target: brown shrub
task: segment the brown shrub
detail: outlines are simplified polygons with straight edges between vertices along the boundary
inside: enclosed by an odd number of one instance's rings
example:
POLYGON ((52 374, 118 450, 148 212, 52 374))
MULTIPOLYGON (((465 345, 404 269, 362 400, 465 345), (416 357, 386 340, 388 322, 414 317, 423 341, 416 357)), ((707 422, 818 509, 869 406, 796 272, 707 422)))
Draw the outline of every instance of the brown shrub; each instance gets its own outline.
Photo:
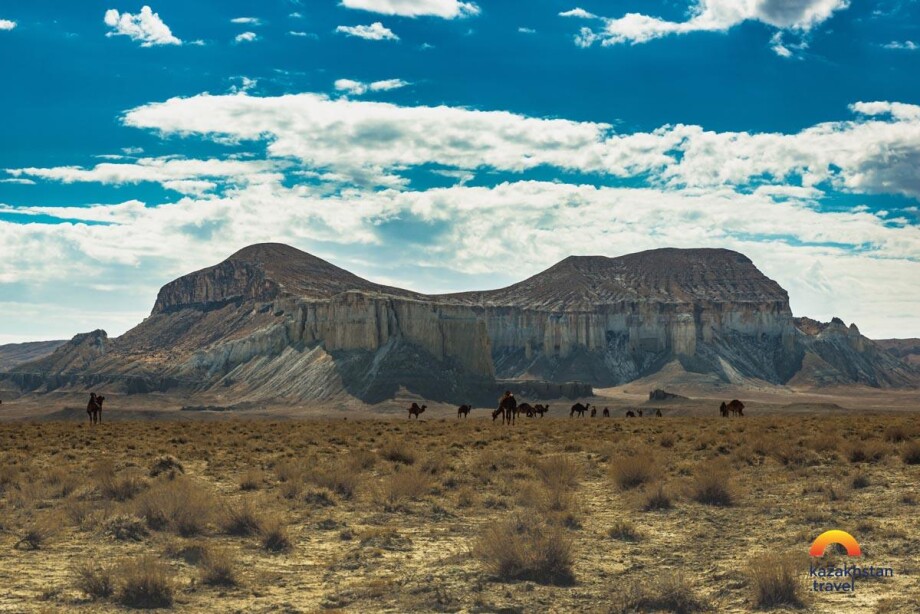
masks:
POLYGON ((905 445, 901 453, 901 457, 904 463, 910 465, 915 465, 920 464, 920 441, 913 440, 905 445))
POLYGON ((148 556, 144 556, 138 559, 128 561, 121 565, 117 573, 118 585, 117 600, 124 606, 137 608, 157 608, 170 607, 173 602, 174 589, 169 568, 155 558, 148 556))
POLYGON ((383 444, 378 451, 379 455, 386 460, 407 465, 411 465, 415 463, 416 457, 414 453, 401 441, 391 439, 383 444))
POLYGON ((200 571, 201 581, 205 584, 213 586, 234 586, 238 584, 238 579, 233 556, 228 549, 211 547, 205 550, 200 561, 200 571))
POLYGON ((613 539, 629 542, 635 542, 641 540, 641 533, 636 529, 634 524, 628 520, 617 520, 608 530, 607 535, 613 539))
POLYGON ((171 481, 158 484, 138 497, 135 508, 137 515, 145 519, 149 527, 154 530, 170 530, 185 537, 199 534, 204 531, 211 519, 216 508, 216 500, 209 490, 187 478, 182 477, 171 481))
POLYGON ((287 552, 292 549, 293 543, 289 535, 287 527, 283 520, 280 516, 274 515, 267 518, 263 524, 260 533, 260 539, 263 548, 269 552, 278 553, 287 552))
POLYGON ((734 496, 730 485, 728 472, 725 468, 711 467, 702 470, 691 483, 690 490, 690 495, 692 499, 702 504, 718 506, 731 506, 734 502, 734 496))
POLYGON ((664 511, 672 508, 672 499, 670 495, 663 485, 659 484, 649 489, 645 495, 641 505, 642 511, 664 511))
POLYGON ((611 459, 609 465, 609 471, 612 478, 621 490, 633 489, 655 480, 659 473, 653 457, 649 454, 644 452, 640 452, 634 455, 620 455, 611 459))
POLYGON ((676 614, 687 614, 711 610, 713 606, 697 595, 695 590, 682 574, 668 573, 654 577, 651 581, 645 579, 632 581, 620 590, 612 594, 608 602, 610 614, 624 614, 636 612, 670 612, 676 614))
POLYGON ((115 591, 115 581, 113 567, 93 560, 83 560, 76 563, 72 570, 75 580, 76 587, 92 599, 105 599, 113 595, 115 591))
POLYGON ((784 606, 803 607, 802 586, 802 570, 799 557, 768 554, 755 559, 749 566, 748 573, 753 591, 753 599, 756 606, 762 608, 771 608, 784 606))
POLYGON ((408 501, 417 500, 431 488, 431 479, 429 475, 415 468, 407 468, 396 472, 384 478, 380 486, 379 497, 388 509, 395 508, 408 501))
POLYGON ((253 500, 245 499, 224 507, 221 512, 218 523, 222 531, 227 534, 237 536, 247 536, 259 533, 263 525, 263 518, 261 512, 257 510, 253 500))
POLYGON ((491 574, 504 581, 529 580, 542 584, 569 585, 574 584, 572 543, 561 529, 517 518, 511 518, 489 525, 474 545, 473 552, 491 574))

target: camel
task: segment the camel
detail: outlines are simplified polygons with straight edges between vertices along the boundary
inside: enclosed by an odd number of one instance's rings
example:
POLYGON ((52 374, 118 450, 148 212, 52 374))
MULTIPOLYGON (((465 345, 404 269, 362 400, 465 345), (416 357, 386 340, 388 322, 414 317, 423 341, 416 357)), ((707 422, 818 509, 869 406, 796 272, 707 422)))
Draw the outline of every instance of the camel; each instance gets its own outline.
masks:
POLYGON ((662 417, 663 414, 662 413, 660 409, 661 408, 657 409, 656 410, 656 417, 662 417))
POLYGON ((740 401, 734 398, 725 408, 733 415, 738 415, 739 417, 743 417, 744 404, 740 401))
POLYGON ((606 407, 604 407, 602 414, 602 416, 606 418, 609 417, 610 417, 610 412, 608 408, 606 407))
POLYGON ((534 407, 534 412, 542 418, 544 414, 549 411, 549 405, 536 404, 534 407))
POLYGON ((577 413, 580 417, 584 417, 584 414, 588 411, 589 405, 583 405, 579 402, 578 402, 572 406, 570 412, 570 417, 575 417, 573 416, 577 413))
POLYGON ((102 407, 105 397, 103 396, 98 396, 94 393, 91 393, 87 407, 87 411, 91 424, 102 423, 102 407))
POLYGON ((530 404, 525 402, 518 405, 517 410, 518 413, 522 413, 528 417, 533 417, 536 413, 535 407, 530 405, 530 404))
POLYGON ((499 413, 501 413, 503 417, 503 424, 514 424, 518 410, 517 402, 513 395, 510 391, 506 391, 499 401, 499 407, 493 414, 493 422, 499 413))
POLYGON ((631 410, 628 410, 626 413, 626 417, 628 418, 635 417, 635 413, 631 410))
POLYGON ((590 417, 592 418, 596 417, 597 413, 597 409, 595 405, 594 408, 593 406, 590 413, 590 417))
POLYGON ((638 414, 638 417, 642 417, 643 415, 643 411, 644 410, 641 409, 637 410, 638 414))
POLYGON ((420 408, 414 401, 408 409, 408 418, 410 419, 414 416, 418 420, 420 414, 426 410, 427 406, 423 404, 420 408))
POLYGON ((720 406, 719 411, 721 416, 724 417, 728 417, 729 412, 728 411, 726 403, 723 401, 720 406))
POLYGON ((467 419, 469 414, 471 410, 470 405, 461 405, 458 409, 457 415, 458 419, 462 416, 467 419))

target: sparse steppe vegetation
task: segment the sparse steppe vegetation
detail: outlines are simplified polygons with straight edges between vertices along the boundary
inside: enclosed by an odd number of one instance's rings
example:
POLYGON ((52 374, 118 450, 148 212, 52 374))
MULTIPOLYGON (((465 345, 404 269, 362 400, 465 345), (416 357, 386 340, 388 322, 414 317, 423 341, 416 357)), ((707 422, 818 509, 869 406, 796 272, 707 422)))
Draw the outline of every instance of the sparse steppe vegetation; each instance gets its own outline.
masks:
POLYGON ((920 546, 916 488, 920 477, 920 436, 914 415, 849 414, 741 418, 525 419, 508 428, 485 419, 357 420, 178 422, 123 422, 95 427, 71 423, 0 423, 0 611, 127 611, 141 607, 163 607, 181 611, 454 611, 743 612, 776 609, 825 612, 905 612, 920 599, 916 562, 920 546), (819 533, 834 527, 852 532, 864 548, 862 563, 894 567, 895 578, 861 582, 855 596, 812 594, 807 585, 808 545, 819 533))

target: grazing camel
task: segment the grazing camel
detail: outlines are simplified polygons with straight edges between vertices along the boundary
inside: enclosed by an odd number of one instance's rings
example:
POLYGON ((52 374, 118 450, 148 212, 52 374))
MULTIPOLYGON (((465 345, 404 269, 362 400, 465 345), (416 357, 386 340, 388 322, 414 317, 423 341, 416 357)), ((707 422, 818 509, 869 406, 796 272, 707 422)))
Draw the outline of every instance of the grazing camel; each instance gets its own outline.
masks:
POLYGON ((524 402, 517 406, 517 412, 523 414, 528 417, 534 417, 536 411, 534 407, 528 403, 524 402))
POLYGON ((499 401, 499 407, 493 414, 493 422, 498 413, 501 413, 503 417, 503 424, 514 424, 516 420, 516 416, 518 412, 518 407, 517 402, 513 395, 510 391, 506 391, 499 401))
POLYGON ((410 419, 414 416, 418 420, 420 414, 426 410, 427 406, 423 404, 420 408, 414 401, 408 409, 408 418, 410 419))
POLYGON ((628 410, 625 415, 626 415, 627 418, 635 417, 635 413, 631 410, 628 410))
POLYGON ((87 411, 91 424, 102 423, 102 407, 105 397, 103 396, 98 396, 94 393, 91 393, 87 407, 87 411))
POLYGON ((471 410, 471 406, 466 404, 458 407, 458 411, 457 415, 458 419, 462 416, 467 419, 471 410))
POLYGON ((534 412, 542 418, 544 414, 549 411, 549 405, 536 404, 534 407, 534 412))
POLYGON ((591 410, 590 415, 591 418, 595 418, 597 414, 597 409, 595 405, 591 410))
POLYGON ((580 417, 584 417, 584 414, 588 411, 589 405, 583 405, 579 402, 578 402, 572 406, 570 412, 570 417, 575 417, 573 416, 577 413, 580 417))
POLYGON ((660 409, 661 408, 657 409, 656 410, 656 417, 662 417, 663 414, 662 413, 660 409))
POLYGON ((743 417, 743 410, 745 406, 742 402, 734 398, 725 408, 733 415, 738 415, 739 417, 743 417))
POLYGON ((606 407, 605 406, 602 413, 603 417, 610 417, 610 412, 608 408, 606 407))

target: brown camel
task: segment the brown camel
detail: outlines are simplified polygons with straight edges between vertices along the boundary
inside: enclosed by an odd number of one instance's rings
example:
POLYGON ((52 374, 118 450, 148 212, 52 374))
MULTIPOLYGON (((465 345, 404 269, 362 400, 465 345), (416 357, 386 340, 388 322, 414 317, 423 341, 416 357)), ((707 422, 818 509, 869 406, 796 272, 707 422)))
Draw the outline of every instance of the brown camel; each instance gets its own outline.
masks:
POLYGON ((596 406, 592 407, 592 408, 590 412, 590 416, 591 418, 595 418, 597 414, 597 410, 596 406))
POLYGON ((726 405, 726 409, 733 415, 738 415, 739 417, 743 417, 743 410, 745 406, 742 402, 736 399, 734 399, 726 405))
POLYGON ((608 407, 604 407, 602 414, 603 417, 610 417, 610 412, 608 407))
POLYGON ((637 410, 638 414, 638 417, 642 417, 643 415, 643 411, 644 410, 641 409, 637 410))
POLYGON ((584 417, 584 414, 588 411, 589 405, 583 405, 579 402, 578 402, 572 406, 570 412, 570 417, 575 417, 573 416, 577 413, 580 417, 584 417))
POLYGON ((729 414, 726 403, 723 401, 720 406, 719 411, 721 416, 724 417, 728 417, 729 414))
POLYGON ((549 411, 549 405, 537 404, 534 407, 534 412, 542 418, 544 414, 549 411))
POLYGON ((657 409, 656 410, 656 417, 662 417, 663 414, 662 413, 660 409, 661 408, 657 409))
POLYGON ((499 406, 495 413, 493 413, 493 422, 498 413, 501 413, 503 417, 503 424, 514 424, 516 420, 516 416, 518 412, 518 407, 517 402, 513 395, 510 391, 506 391, 499 401, 499 406))
POLYGON ((469 414, 471 410, 470 405, 465 405, 458 406, 458 413, 457 415, 458 419, 462 416, 467 419, 469 414))
POLYGON ((534 407, 528 403, 524 402, 525 403, 520 403, 517 407, 517 411, 519 414, 523 414, 527 417, 534 417, 536 411, 534 407))
POLYGON ((408 418, 410 419, 414 416, 418 420, 420 414, 426 410, 427 406, 423 404, 420 408, 414 401, 408 409, 408 418))
POLYGON ((626 415, 627 418, 635 417, 635 413, 631 410, 628 410, 625 415, 626 415))
POLYGON ((103 396, 98 396, 94 393, 91 393, 87 407, 87 411, 91 424, 102 423, 102 407, 105 397, 103 396))

